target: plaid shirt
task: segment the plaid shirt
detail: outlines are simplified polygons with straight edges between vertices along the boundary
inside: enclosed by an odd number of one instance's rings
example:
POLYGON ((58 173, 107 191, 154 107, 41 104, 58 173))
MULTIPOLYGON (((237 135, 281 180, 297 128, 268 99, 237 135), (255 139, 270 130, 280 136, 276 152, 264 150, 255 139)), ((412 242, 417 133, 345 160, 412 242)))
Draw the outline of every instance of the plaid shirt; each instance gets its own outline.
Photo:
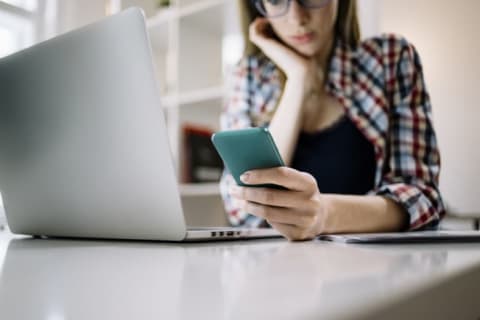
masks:
MULTIPOLYGON (((349 47, 339 41, 336 42, 330 63, 325 90, 341 103, 350 119, 374 146, 376 162, 375 186, 368 194, 388 197, 403 206, 409 214, 410 230, 436 228, 445 210, 438 187, 440 166, 440 157, 432 121, 430 100, 425 86, 420 59, 414 47, 405 39, 395 35, 388 34, 363 41, 357 48, 349 47)), ((268 126, 281 96, 281 79, 279 71, 273 63, 264 56, 249 56, 240 61, 233 73, 230 94, 221 115, 221 129, 232 129, 261 126, 268 126)), ((228 217, 232 225, 253 227, 266 224, 263 220, 241 210, 235 200, 228 195, 228 187, 235 183, 230 174, 225 171, 221 180, 220 187, 228 217)))

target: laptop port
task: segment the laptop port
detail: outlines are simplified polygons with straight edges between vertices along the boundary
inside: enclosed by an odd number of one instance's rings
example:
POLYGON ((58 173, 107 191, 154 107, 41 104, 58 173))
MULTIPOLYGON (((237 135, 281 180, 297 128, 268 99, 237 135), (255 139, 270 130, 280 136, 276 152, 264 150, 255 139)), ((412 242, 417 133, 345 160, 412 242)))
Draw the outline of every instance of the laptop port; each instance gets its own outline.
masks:
POLYGON ((219 236, 224 236, 224 232, 222 231, 220 231, 219 234, 219 236))
POLYGON ((225 234, 227 234, 227 236, 233 236, 234 234, 234 232, 233 231, 229 231, 225 234))
POLYGON ((211 236, 214 237, 216 237, 216 233, 214 230, 212 233, 211 231, 211 236))

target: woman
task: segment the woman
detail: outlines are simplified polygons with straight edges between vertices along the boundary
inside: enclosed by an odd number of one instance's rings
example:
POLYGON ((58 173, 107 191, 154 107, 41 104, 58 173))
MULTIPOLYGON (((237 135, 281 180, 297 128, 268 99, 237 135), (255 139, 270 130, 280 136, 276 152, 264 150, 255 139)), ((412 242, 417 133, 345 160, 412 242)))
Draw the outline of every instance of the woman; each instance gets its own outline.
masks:
POLYGON ((435 228, 445 211, 438 187, 440 163, 438 147, 433 127, 429 97, 425 87, 420 60, 415 48, 403 38, 393 35, 385 35, 360 42, 355 0, 239 0, 241 11, 248 28, 248 38, 245 55, 234 72, 232 91, 221 117, 222 129, 234 129, 252 126, 268 126, 287 167, 248 171, 241 177, 246 184, 273 183, 284 186, 289 190, 241 187, 236 186, 231 176, 226 171, 221 182, 222 195, 231 224, 254 227, 272 226, 290 240, 306 240, 325 233, 364 232, 381 232, 435 228))

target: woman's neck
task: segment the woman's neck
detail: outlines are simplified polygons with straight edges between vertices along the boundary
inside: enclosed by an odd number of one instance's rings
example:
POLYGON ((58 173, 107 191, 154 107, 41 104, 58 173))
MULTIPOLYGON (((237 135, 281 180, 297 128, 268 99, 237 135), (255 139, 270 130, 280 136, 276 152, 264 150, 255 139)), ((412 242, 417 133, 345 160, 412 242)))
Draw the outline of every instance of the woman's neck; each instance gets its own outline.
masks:
POLYGON ((328 38, 325 44, 315 57, 319 67, 323 70, 326 71, 327 69, 330 55, 333 45, 334 39, 333 41, 333 36, 328 38))

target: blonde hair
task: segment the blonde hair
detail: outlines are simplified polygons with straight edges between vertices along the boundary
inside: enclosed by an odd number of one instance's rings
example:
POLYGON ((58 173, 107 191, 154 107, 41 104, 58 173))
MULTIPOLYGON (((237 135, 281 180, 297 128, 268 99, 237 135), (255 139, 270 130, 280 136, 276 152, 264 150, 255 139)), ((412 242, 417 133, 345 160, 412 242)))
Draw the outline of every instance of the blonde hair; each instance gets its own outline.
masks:
MULTIPOLYGON (((354 48, 357 47, 360 41, 360 28, 357 13, 357 4, 356 0, 338 0, 338 8, 337 17, 335 25, 334 38, 354 48)), ((261 50, 258 48, 249 40, 248 31, 249 25, 258 17, 262 15, 258 12, 251 0, 237 0, 240 15, 242 31, 245 43, 244 56, 261 54, 261 50)))

